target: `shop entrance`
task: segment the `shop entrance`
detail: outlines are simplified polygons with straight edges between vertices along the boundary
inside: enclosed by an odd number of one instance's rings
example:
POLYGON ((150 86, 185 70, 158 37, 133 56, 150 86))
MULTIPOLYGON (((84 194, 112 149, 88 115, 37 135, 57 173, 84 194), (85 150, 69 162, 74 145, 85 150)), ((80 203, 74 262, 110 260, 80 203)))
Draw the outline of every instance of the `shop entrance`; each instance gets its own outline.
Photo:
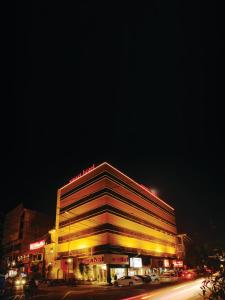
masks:
POLYGON ((83 279, 85 280, 96 281, 100 283, 102 282, 106 283, 107 281, 106 265, 104 264, 97 264, 93 265, 89 265, 85 266, 84 272, 83 275, 83 279))
POLYGON ((115 281, 115 280, 127 275, 127 269, 125 268, 110 268, 110 273, 112 282, 115 281))

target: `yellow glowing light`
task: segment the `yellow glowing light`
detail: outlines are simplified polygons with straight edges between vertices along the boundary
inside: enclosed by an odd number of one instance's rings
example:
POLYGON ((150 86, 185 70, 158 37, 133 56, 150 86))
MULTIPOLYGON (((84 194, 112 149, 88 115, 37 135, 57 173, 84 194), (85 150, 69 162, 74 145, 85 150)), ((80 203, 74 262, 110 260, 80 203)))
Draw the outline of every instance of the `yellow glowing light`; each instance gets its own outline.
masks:
MULTIPOLYGON (((146 250, 151 252, 154 254, 160 254, 164 253, 172 255, 176 254, 175 253, 175 246, 164 245, 157 242, 152 242, 148 241, 116 234, 110 233, 105 233, 96 235, 84 238, 75 240, 70 242, 70 250, 80 250, 90 248, 99 245, 109 244, 114 245, 133 248, 146 250)), ((64 242, 66 243, 59 244, 59 252, 66 252, 68 249, 68 242, 64 242)))

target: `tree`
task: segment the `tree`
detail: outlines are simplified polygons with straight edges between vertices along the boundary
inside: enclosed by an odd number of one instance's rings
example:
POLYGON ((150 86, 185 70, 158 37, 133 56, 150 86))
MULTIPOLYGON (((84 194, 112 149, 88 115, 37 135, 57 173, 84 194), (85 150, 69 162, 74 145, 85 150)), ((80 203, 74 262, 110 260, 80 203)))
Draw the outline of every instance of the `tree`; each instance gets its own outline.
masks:
POLYGON ((213 300, 224 300, 225 298, 225 271, 224 269, 220 271, 217 276, 206 279, 201 287, 202 293, 204 299, 213 300))

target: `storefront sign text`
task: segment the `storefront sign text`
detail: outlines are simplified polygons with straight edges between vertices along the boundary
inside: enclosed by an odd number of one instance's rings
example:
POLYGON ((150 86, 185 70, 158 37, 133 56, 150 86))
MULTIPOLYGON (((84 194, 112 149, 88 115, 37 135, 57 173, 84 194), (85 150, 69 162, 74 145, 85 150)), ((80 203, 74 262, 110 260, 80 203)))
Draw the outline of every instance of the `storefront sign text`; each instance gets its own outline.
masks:
POLYGON ((100 264, 104 263, 104 256, 94 256, 90 257, 84 258, 81 260, 81 263, 86 264, 100 264))
POLYGON ((30 244, 30 250, 33 250, 41 248, 45 245, 45 240, 40 240, 40 241, 33 243, 30 244))
POLYGON ((92 166, 84 170, 80 173, 71 179, 69 182, 72 182, 78 178, 79 178, 85 174, 90 173, 88 172, 92 171, 95 167, 94 163, 92 166))
POLYGON ((112 255, 111 260, 111 264, 129 264, 128 256, 126 255, 122 256, 118 255, 112 255))

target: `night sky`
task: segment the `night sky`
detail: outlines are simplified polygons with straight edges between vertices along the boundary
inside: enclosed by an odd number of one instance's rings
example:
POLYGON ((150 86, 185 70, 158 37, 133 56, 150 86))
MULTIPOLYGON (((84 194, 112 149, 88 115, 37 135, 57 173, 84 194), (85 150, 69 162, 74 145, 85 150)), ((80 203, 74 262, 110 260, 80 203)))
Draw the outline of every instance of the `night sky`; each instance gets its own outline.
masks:
POLYGON ((224 30, 214 3, 195 6, 188 2, 152 1, 147 5, 109 2, 87 1, 76 1, 73 6, 63 2, 51 1, 28 1, 18 3, 11 12, 5 24, 5 59, 7 66, 4 76, 6 81, 1 112, 2 144, 1 169, 3 177, 1 193, 3 214, 22 201, 28 207, 54 215, 57 189, 78 173, 92 165, 107 161, 138 182, 157 190, 159 196, 175 207, 178 231, 213 243, 224 242, 225 181, 224 112, 222 105, 224 98, 224 30))

